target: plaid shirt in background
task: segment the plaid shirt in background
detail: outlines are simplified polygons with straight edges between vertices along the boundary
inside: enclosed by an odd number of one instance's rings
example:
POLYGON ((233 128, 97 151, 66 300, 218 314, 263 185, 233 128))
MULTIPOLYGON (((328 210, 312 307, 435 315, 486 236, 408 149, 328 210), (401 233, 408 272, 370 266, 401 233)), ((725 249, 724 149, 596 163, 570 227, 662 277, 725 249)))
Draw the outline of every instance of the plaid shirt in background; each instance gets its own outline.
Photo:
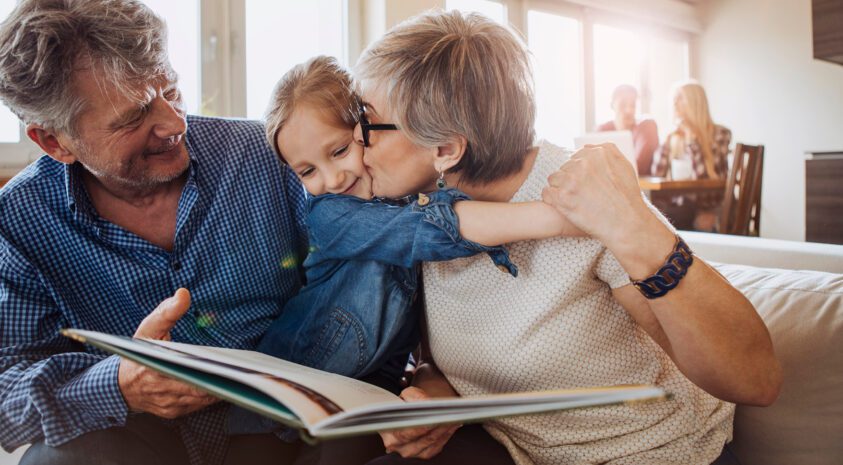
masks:
MULTIPOLYGON (((714 167, 718 178, 726 179, 729 172, 728 157, 730 153, 731 131, 727 128, 716 124, 712 148, 712 154, 714 161, 714 167)), ((705 179, 709 177, 706 170, 703 152, 699 143, 695 141, 684 145, 684 152, 678 157, 691 159, 694 179, 705 179)), ((663 177, 668 175, 671 160, 670 149, 671 136, 668 136, 661 148, 652 175, 663 177)), ((723 200, 723 193, 717 194, 690 194, 681 197, 694 202, 700 208, 710 209, 719 207, 723 200)))
MULTIPOLYGON (((280 164, 265 142, 262 126, 256 122, 188 117, 187 145, 191 160, 188 177, 179 203, 174 247, 170 253, 99 217, 86 194, 78 165, 66 166, 42 156, 0 190, 0 443, 6 451, 43 439, 48 445, 57 446, 88 432, 125 424, 128 411, 117 384, 118 358, 60 336, 59 329, 71 327, 131 336, 145 316, 180 286, 192 292, 192 307, 171 332, 174 341, 235 348, 252 348, 286 302, 300 287, 300 259, 307 248, 303 225, 304 191, 293 173, 280 164)), ((194 465, 221 463, 228 445, 223 427, 226 405, 221 403, 175 421, 194 465)))

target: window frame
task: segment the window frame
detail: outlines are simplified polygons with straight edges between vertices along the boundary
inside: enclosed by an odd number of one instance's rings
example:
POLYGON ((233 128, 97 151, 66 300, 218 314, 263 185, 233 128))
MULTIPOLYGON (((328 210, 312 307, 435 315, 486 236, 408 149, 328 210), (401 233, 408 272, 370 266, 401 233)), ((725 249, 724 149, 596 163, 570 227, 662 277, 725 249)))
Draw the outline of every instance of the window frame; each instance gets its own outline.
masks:
POLYGON ((650 97, 653 91, 649 89, 648 64, 652 58, 649 53, 649 44, 652 39, 670 40, 685 43, 687 48, 685 67, 685 74, 690 77, 694 75, 693 63, 695 63, 694 33, 684 29, 670 27, 646 18, 637 18, 628 14, 587 6, 582 2, 559 0, 492 0, 505 4, 511 27, 520 32, 525 40, 528 36, 527 14, 532 10, 566 17, 579 21, 581 25, 581 38, 582 73, 580 77, 583 87, 583 106, 585 127, 579 129, 591 133, 600 123, 596 121, 596 106, 594 56, 594 24, 600 24, 630 30, 642 37, 645 48, 645 56, 640 65, 639 82, 635 83, 641 96, 640 104, 642 113, 650 113, 650 97))
POLYGON ((20 138, 18 142, 4 142, 0 143, 0 178, 9 178, 42 155, 42 150, 33 142, 29 138, 26 134, 26 127, 19 121, 20 138))
MULTIPOLYGON (((246 30, 246 0, 199 0, 199 63, 200 69, 198 115, 234 117, 246 117, 246 30)), ((0 178, 10 177, 40 156, 44 152, 26 136, 24 125, 20 123, 20 141, 16 143, 0 143, 0 178)), ((362 16, 363 0, 343 0, 343 56, 338 58, 345 64, 350 57, 356 57, 364 47, 362 37, 362 26, 365 20, 362 16)))
MULTIPOLYGON (((246 0, 200 0, 200 52, 202 57, 201 64, 201 114, 231 117, 247 117, 246 10, 246 0)), ((348 65, 348 59, 361 49, 361 0, 342 0, 343 32, 343 56, 337 57, 342 64, 348 65)))

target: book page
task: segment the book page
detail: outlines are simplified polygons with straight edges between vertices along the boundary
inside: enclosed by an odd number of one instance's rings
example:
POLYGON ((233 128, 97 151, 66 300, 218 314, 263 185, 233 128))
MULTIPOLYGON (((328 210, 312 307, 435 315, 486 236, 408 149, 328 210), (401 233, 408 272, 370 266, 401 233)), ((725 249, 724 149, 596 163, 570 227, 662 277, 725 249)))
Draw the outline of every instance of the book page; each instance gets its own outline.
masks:
POLYGON ((314 435, 322 437, 338 437, 369 432, 437 424, 477 422, 487 419, 546 412, 609 405, 662 401, 670 397, 662 389, 652 386, 631 385, 608 387, 495 394, 479 396, 450 398, 438 398, 400 404, 372 405, 334 415, 322 421, 312 428, 314 435))
POLYGON ((360 381, 298 365, 252 351, 206 347, 165 341, 138 339, 80 330, 64 330, 63 334, 150 366, 168 375, 203 388, 216 395, 291 425, 299 425, 282 406, 290 410, 314 437, 331 438, 416 426, 454 423, 477 422, 486 419, 570 409, 663 400, 670 398, 662 389, 652 386, 623 386, 535 392, 509 393, 470 397, 440 398, 406 403, 389 392, 360 381), (202 373, 218 376, 202 380, 202 373))
POLYGON ((220 362, 274 376, 302 385, 321 395, 344 411, 375 404, 404 403, 401 399, 389 392, 376 386, 351 378, 310 368, 253 351, 202 346, 157 340, 145 340, 153 344, 174 349, 210 361, 220 362))
MULTIPOLYGON (((142 363, 144 357, 168 362, 175 367, 184 367, 229 379, 264 393, 289 409, 308 429, 320 421, 365 402, 365 394, 373 395, 377 402, 403 402, 395 396, 371 385, 371 389, 365 388, 366 384, 359 381, 325 373, 332 378, 334 385, 327 395, 340 394, 343 385, 356 395, 337 395, 335 400, 322 394, 318 386, 309 385, 314 370, 283 361, 288 371, 275 368, 271 371, 256 370, 257 367, 282 361, 255 352, 235 351, 238 357, 232 357, 230 353, 209 351, 206 347, 162 341, 130 338, 83 330, 64 330, 63 334, 107 351, 121 355, 142 363), (260 364, 251 363, 250 356, 260 356, 264 358, 260 364)), ((198 386, 210 389, 211 393, 247 406, 256 407, 249 399, 236 396, 231 390, 212 385, 198 386)), ((190 378, 177 371, 169 371, 168 375, 190 383, 190 378)), ((328 384, 322 380, 319 385, 328 384)))

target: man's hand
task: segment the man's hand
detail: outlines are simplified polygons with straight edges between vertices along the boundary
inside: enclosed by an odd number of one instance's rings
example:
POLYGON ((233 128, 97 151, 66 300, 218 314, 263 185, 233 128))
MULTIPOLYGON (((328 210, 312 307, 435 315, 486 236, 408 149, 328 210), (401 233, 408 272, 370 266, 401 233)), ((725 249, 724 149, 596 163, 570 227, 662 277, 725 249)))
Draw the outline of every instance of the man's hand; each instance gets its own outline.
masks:
MULTIPOLYGON (((126 359, 121 359, 118 371, 118 385, 130 411, 150 413, 163 418, 175 418, 200 409, 217 401, 218 399, 197 389, 167 377, 153 370, 126 359)), ((190 293, 185 289, 179 289, 173 296, 164 301, 142 321, 133 337, 170 340, 170 330, 190 307, 190 293)))
MULTIPOLYGON (((451 437, 461 425, 439 425, 441 426, 408 428, 380 433, 388 453, 396 452, 404 458, 412 458, 429 459, 439 454, 451 437)), ((425 391, 417 387, 408 387, 402 391, 401 398, 407 401, 416 401, 431 398, 425 391)))

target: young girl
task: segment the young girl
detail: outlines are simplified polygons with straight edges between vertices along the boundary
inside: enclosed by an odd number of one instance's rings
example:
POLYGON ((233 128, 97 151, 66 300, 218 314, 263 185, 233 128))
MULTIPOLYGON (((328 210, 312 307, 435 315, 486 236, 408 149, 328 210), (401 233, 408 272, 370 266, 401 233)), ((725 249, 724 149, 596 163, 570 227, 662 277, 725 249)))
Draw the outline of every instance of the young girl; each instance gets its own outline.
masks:
POLYGON ((418 312, 414 305, 418 280, 418 265, 424 261, 448 260, 486 252, 501 270, 516 276, 517 272, 501 243, 579 233, 550 207, 540 202, 513 204, 465 201, 468 196, 452 188, 419 195, 411 203, 402 206, 371 198, 371 179, 363 164, 362 147, 353 141, 353 129, 357 122, 358 102, 352 91, 350 76, 333 58, 321 56, 292 68, 277 84, 266 118, 267 139, 279 156, 300 178, 309 195, 306 219, 310 243, 309 254, 304 263, 306 283, 266 333, 257 350, 288 360, 351 377, 362 378, 397 393, 409 353, 418 345, 418 312))

